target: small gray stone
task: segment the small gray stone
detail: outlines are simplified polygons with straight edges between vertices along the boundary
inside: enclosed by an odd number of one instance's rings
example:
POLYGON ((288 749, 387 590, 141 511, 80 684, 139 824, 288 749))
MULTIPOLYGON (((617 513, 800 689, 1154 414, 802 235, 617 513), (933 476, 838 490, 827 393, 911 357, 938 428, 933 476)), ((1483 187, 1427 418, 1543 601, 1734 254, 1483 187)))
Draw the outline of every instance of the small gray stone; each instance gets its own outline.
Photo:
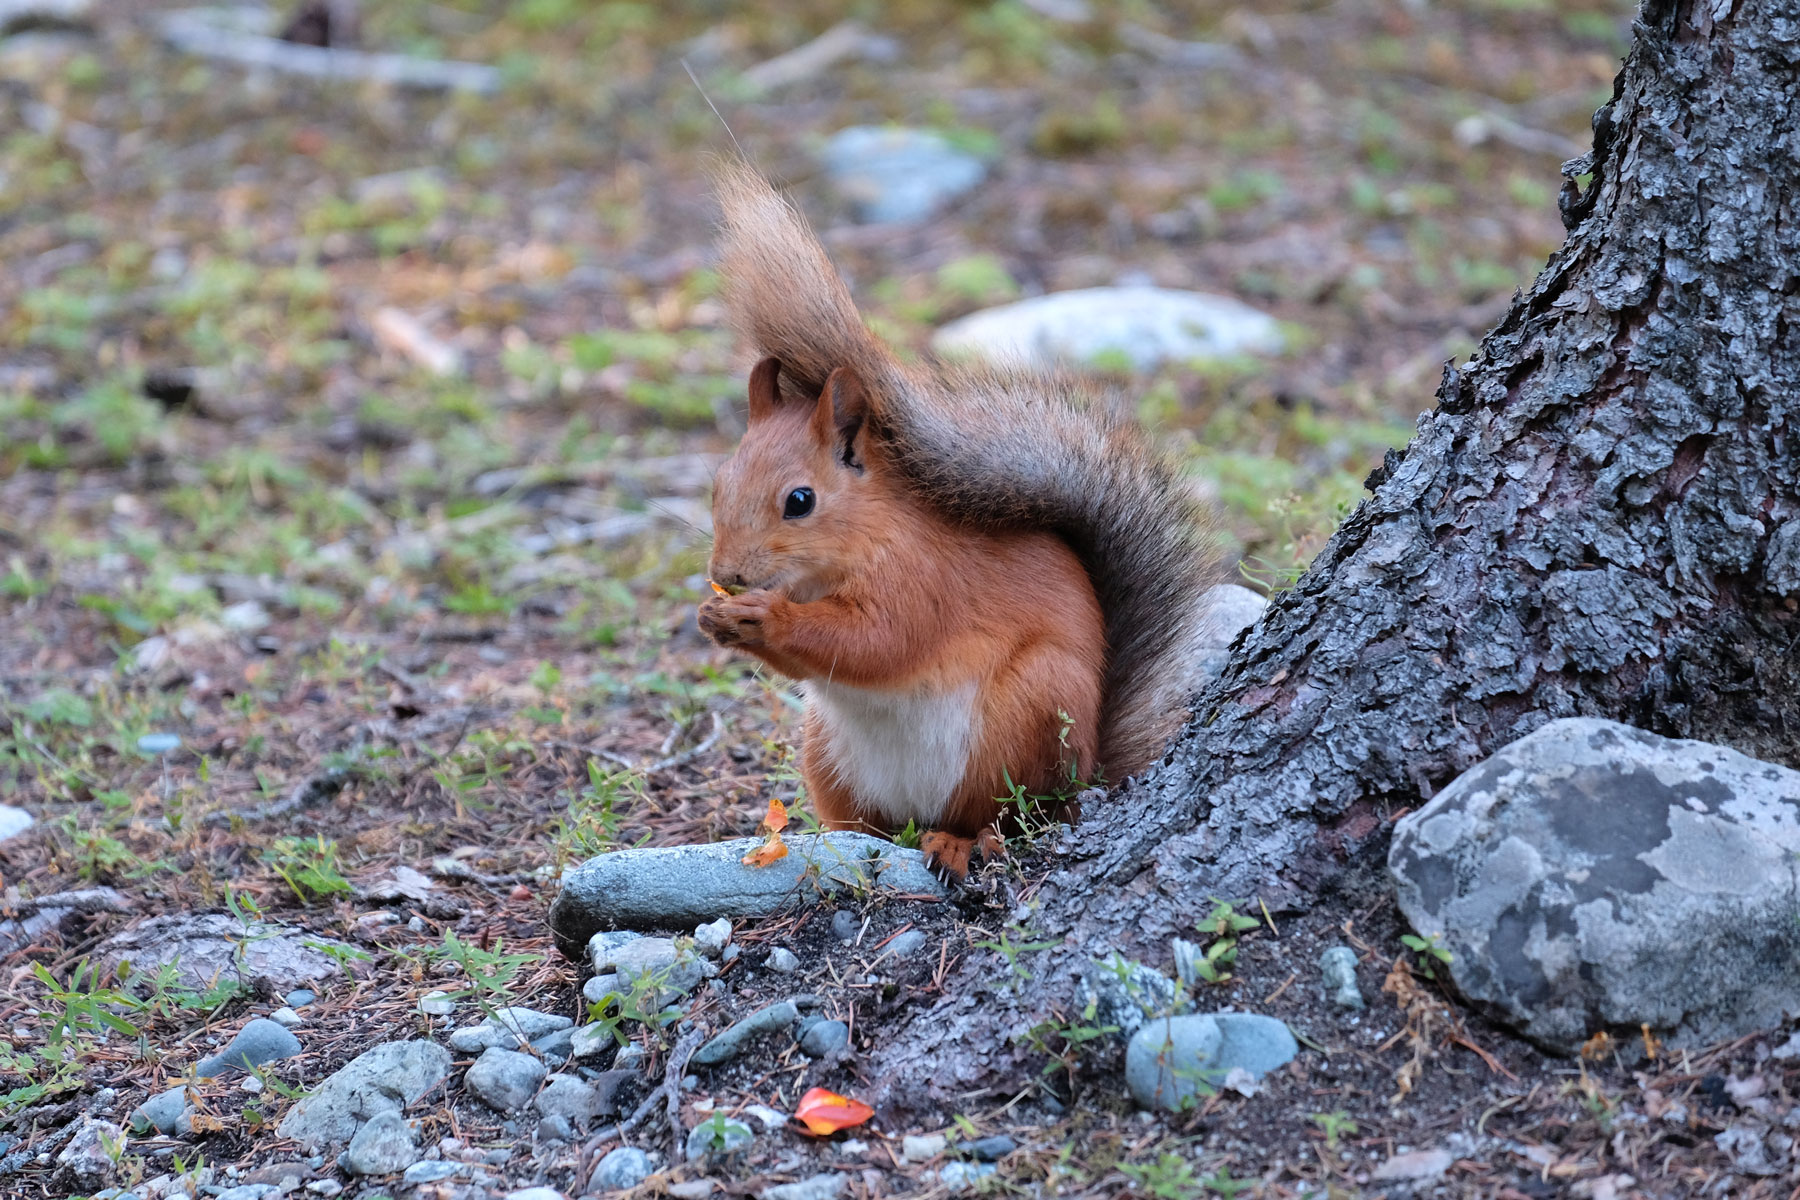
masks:
POLYGON ((923 1163, 943 1153, 949 1142, 943 1134, 910 1135, 903 1136, 902 1147, 902 1157, 907 1161, 913 1163, 923 1163))
POLYGON ((583 996, 590 1003, 596 1004, 604 1002, 608 995, 619 991, 619 976, 613 972, 591 976, 583 985, 583 996))
POLYGON ((921 930, 913 929, 901 933, 888 943, 886 950, 895 959, 906 959, 911 957, 926 945, 929 939, 927 934, 921 930))
POLYGON ((1142 1108, 1181 1111, 1196 1098, 1213 1094, 1233 1069, 1241 1069, 1257 1080, 1294 1058, 1299 1046, 1285 1025, 1272 1017, 1242 1013, 1185 1014, 1151 1021, 1134 1034, 1127 1048, 1125 1076, 1132 1095, 1142 1108))
POLYGON ((621 1146, 610 1151, 600 1160, 593 1173, 591 1184, 593 1188, 604 1191, 624 1190, 638 1186, 654 1172, 654 1162, 646 1152, 636 1147, 621 1146))
POLYGON ((468 1172, 469 1168, 464 1164, 438 1159, 427 1159, 416 1163, 406 1168, 403 1174, 403 1183, 415 1186, 449 1179, 468 1172))
POLYGON ((57 1165, 68 1172, 86 1191, 98 1190, 116 1171, 118 1158, 127 1141, 125 1131, 113 1123, 86 1116, 55 1160, 57 1165))
POLYGON ((497 1009, 480 1023, 453 1031, 448 1038, 449 1046, 458 1053, 475 1054, 490 1048, 517 1049, 537 1039, 570 1027, 574 1024, 570 1018, 529 1009, 515 1007, 497 1009))
POLYGON ((977 1160, 986 1162, 997 1161, 1016 1150, 1016 1143, 1012 1138, 1005 1135, 991 1135, 962 1144, 960 1150, 977 1160))
POLYGON ((727 918, 719 918, 713 922, 697 925, 694 932, 694 942, 696 949, 710 958, 719 958, 730 941, 732 933, 732 922, 727 918))
POLYGON ((653 938, 637 938, 618 946, 596 951, 590 942, 594 969, 599 973, 615 972, 618 980, 617 991, 630 993, 642 980, 660 980, 659 1000, 663 1003, 673 1002, 691 990, 717 968, 693 950, 678 946, 672 938, 653 938))
POLYGON ((373 1047, 326 1079, 312 1094, 298 1101, 278 1125, 280 1135, 297 1141, 310 1150, 326 1144, 346 1143, 365 1120, 383 1111, 398 1113, 443 1081, 451 1064, 451 1054, 441 1046, 423 1040, 388 1043, 373 1047))
POLYGON ((554 1062, 560 1062, 568 1059, 571 1055, 575 1030, 567 1027, 547 1034, 531 1043, 532 1047, 541 1057, 554 1062))
POLYGON ((564 1116, 554 1114, 540 1118, 535 1133, 539 1141, 544 1142, 568 1144, 573 1141, 577 1135, 574 1125, 564 1116))
POLYGON ((945 886, 925 867, 922 854, 870 835, 845 831, 787 837, 789 855, 766 867, 750 867, 740 860, 761 842, 753 837, 699 845, 632 848, 598 856, 567 872, 549 916, 559 949, 572 960, 580 957, 596 932, 604 929, 687 927, 714 919, 770 916, 797 900, 809 903, 853 888, 858 894, 892 892, 945 896, 945 886))
POLYGON ((304 1019, 291 1007, 283 1006, 274 1010, 269 1014, 269 1018, 284 1027, 290 1029, 298 1027, 304 1024, 304 1019))
POLYGON ((391 1110, 374 1114, 353 1136, 340 1162, 344 1170, 354 1175, 385 1175, 401 1172, 419 1160, 421 1154, 411 1126, 399 1112, 391 1110))
POLYGON ((702 1121, 691 1130, 686 1142, 685 1155, 688 1162, 692 1163, 711 1156, 726 1156, 750 1146, 756 1137, 748 1124, 716 1114, 713 1118, 702 1121))
MULTIPOLYGON (((278 990, 335 976, 340 970, 337 961, 320 947, 350 949, 346 944, 300 930, 267 923, 254 923, 247 928, 229 914, 171 914, 152 917, 109 937, 96 950, 100 963, 116 971, 122 961, 131 963, 131 975, 140 980, 150 978, 164 964, 174 964, 176 979, 182 986, 203 991, 219 979, 239 979, 247 983, 266 979, 278 990)), ((302 1007, 289 999, 290 1007, 302 1007)))
MULTIPOLYGON (((273 1184, 252 1183, 230 1187, 218 1192, 214 1200, 264 1200, 281 1194, 280 1189, 273 1184)), ((94 1200, 101 1200, 98 1195, 94 1200)), ((112 1199, 119 1200, 119 1196, 112 1199)))
POLYGON ((572 1031, 569 1050, 570 1056, 579 1061, 589 1061, 602 1058, 616 1050, 618 1042, 610 1028, 603 1024, 595 1023, 582 1026, 572 1031))
POLYGON ((640 1044, 632 1043, 620 1048, 613 1062, 612 1070, 638 1072, 642 1070, 648 1054, 640 1044))
POLYGON ((1455 1155, 1445 1149, 1436 1149, 1409 1152, 1392 1156, 1373 1171, 1370 1176, 1371 1181, 1428 1181, 1441 1178, 1455 1162, 1455 1155))
POLYGON ((290 991, 285 998, 286 1004, 297 1010, 313 1003, 316 999, 316 993, 309 989, 302 988, 290 991))
POLYGON ((1366 1003, 1359 990, 1355 969, 1359 958, 1351 947, 1339 945, 1328 948, 1321 954, 1320 963, 1327 1000, 1337 1006, 1350 1009, 1363 1009, 1366 1003))
POLYGON ((1135 369, 1148 370, 1166 361, 1183 362, 1279 351, 1285 339, 1275 319, 1231 297, 1148 286, 1092 288, 1048 294, 973 313, 941 328, 933 338, 932 347, 945 357, 970 357, 1042 368, 1065 364, 1082 365, 1111 354, 1122 355, 1135 369))
POLYGON ((841 941, 848 942, 854 941, 860 934, 862 923, 855 913, 841 909, 833 913, 831 921, 832 934, 841 941))
POLYGON ((798 1041, 803 1052, 815 1058, 822 1057, 849 1044, 849 1029, 845 1022, 837 1020, 821 1020, 812 1023, 798 1041))
POLYGON ((447 993, 440 990, 432 990, 421 997, 418 1003, 419 1012, 429 1016, 447 1016, 453 1014, 455 1007, 455 1000, 447 993))
POLYGON ((196 1074, 202 1077, 218 1076, 229 1070, 242 1071, 268 1062, 281 1060, 301 1053, 302 1047, 296 1036, 281 1024, 268 1018, 257 1018, 248 1022, 223 1050, 202 1060, 195 1065, 196 1074))
POLYGON ((1094 1013, 1092 1023, 1097 1026, 1117 1026, 1119 1038, 1130 1038, 1153 1017, 1168 1015, 1175 1009, 1179 996, 1176 982, 1160 972, 1115 953, 1107 959, 1090 962, 1077 984, 1074 998, 1075 1012, 1086 1013, 1091 1003, 1094 1013))
POLYGON ((545 1063, 529 1054, 497 1047, 487 1048, 465 1074, 465 1085, 469 1091, 491 1107, 504 1113, 516 1113, 529 1103, 547 1073, 545 1063))
POLYGON ((6 841, 21 834, 33 824, 33 817, 24 809, 9 805, 0 804, 0 842, 6 841))
POLYGON ((1795 860, 1800 851, 1800 773, 1708 743, 1667 739, 1619 723, 1591 718, 1554 720, 1471 768, 1397 825, 1387 861, 1405 917, 1422 936, 1439 938, 1457 989, 1551 1050, 1573 1054, 1595 1030, 1648 1027, 1674 1047, 1727 1041, 1777 1024, 1800 992, 1800 922, 1795 921, 1795 860))
POLYGON ((833 1200, 842 1194, 848 1185, 848 1176, 835 1172, 825 1172, 798 1182, 768 1186, 760 1194, 759 1200, 833 1200))
POLYGON ((572 1075, 559 1074, 548 1077, 532 1103, 541 1117, 560 1116, 580 1129, 585 1129, 599 1114, 600 1107, 598 1093, 594 1086, 572 1075))
POLYGON ((982 159, 958 147, 943 135, 930 130, 875 126, 854 126, 839 131, 828 140, 820 154, 820 162, 836 188, 856 206, 859 219, 868 223, 912 224, 928 219, 941 205, 981 183, 988 170, 982 159))
POLYGON ((787 974, 798 971, 800 967, 799 959, 789 950, 783 947, 775 947, 769 953, 767 959, 768 968, 778 973, 787 974))
POLYGON ((691 1063, 701 1066, 714 1066, 733 1058, 752 1040, 763 1035, 792 1027, 798 1018, 798 1009, 792 1001, 782 1001, 758 1010, 741 1019, 703 1044, 692 1056, 691 1063))
POLYGON ((966 1190, 979 1184, 981 1180, 996 1173, 997 1167, 990 1163, 974 1163, 955 1161, 946 1164, 938 1170, 937 1175, 940 1184, 952 1191, 966 1190))
POLYGON ((175 1134, 177 1120, 188 1107, 185 1086, 178 1085, 150 1098, 132 1112, 130 1121, 135 1125, 146 1125, 167 1136, 175 1134))
POLYGON ((564 1200, 563 1194, 554 1188, 543 1186, 535 1186, 509 1192, 505 1194, 504 1200, 564 1200))

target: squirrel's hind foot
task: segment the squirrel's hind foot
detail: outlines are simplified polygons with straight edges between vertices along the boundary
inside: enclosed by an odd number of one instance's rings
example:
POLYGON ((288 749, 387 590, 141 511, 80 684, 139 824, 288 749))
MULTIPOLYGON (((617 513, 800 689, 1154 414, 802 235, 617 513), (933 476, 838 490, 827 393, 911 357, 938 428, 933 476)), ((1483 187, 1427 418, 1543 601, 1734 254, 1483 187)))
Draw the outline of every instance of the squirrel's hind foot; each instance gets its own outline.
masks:
POLYGON ((966 878, 974 860, 1004 857, 1005 843, 995 825, 989 824, 972 837, 964 837, 936 830, 926 832, 920 839, 920 849, 924 853, 927 867, 947 882, 961 882, 966 878))

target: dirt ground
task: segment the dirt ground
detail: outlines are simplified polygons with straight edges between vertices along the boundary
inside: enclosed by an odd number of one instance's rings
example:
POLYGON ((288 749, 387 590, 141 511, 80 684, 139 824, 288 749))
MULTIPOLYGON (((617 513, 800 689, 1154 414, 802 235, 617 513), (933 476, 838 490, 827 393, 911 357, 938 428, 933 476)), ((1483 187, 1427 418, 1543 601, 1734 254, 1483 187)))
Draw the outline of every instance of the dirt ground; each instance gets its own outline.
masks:
MULTIPOLYGON (((289 1099, 376 1042, 443 1033, 417 1012, 419 996, 441 985, 580 1018, 582 969, 555 956, 543 920, 560 868, 606 849, 750 835, 773 796, 804 806, 792 767, 797 709, 788 686, 705 644, 696 631, 711 471, 741 430, 743 366, 719 321, 703 160, 729 144, 682 60, 711 92, 736 138, 809 211, 877 328, 911 351, 945 320, 1018 295, 1131 280, 1229 293, 1283 320, 1291 349, 1271 358, 1168 368, 1133 379, 1143 413, 1216 500, 1242 580, 1265 590, 1291 581, 1427 403, 1445 360, 1465 355, 1561 238, 1554 194, 1628 43, 1630 7, 1612 0, 1116 5, 973 3, 913 0, 862 9, 866 52, 759 95, 740 74, 834 26, 834 6, 393 0, 364 6, 367 45, 499 65, 503 86, 488 97, 321 84, 181 56, 154 32, 169 3, 99 0, 87 27, 0 37, 0 798, 37 822, 0 848, 6 912, 70 888, 109 885, 123 902, 9 946, 0 971, 0 1195, 63 1196, 67 1181, 37 1155, 107 1087, 123 1114, 279 998, 249 990, 137 1008, 84 969, 107 936, 153 913, 243 909, 356 947, 304 1012, 303 1046, 253 1102, 229 1080, 202 1088, 217 1126, 194 1139, 134 1138, 120 1159, 118 1186, 204 1162, 219 1175, 306 1158, 273 1130, 289 1099), (991 159, 988 180, 929 222, 903 229, 856 225, 811 156, 835 128, 890 122, 939 128, 991 159), (393 335, 393 311, 410 316, 459 363, 439 374, 393 335), (370 890, 403 865, 433 876, 431 898, 381 902, 370 890)), ((949 1132, 1015 1139, 984 1191, 1073 1197, 1405 1193, 1374 1174, 1398 1155, 1446 1148, 1453 1164, 1419 1192, 1460 1196, 1800 1196, 1794 1181, 1714 1142, 1745 1121, 1791 1129, 1800 1068, 1769 1056, 1784 1034, 1704 1050, 1599 1044, 1580 1062, 1551 1059, 1455 1006, 1425 977, 1371 865, 1353 863, 1338 891, 1242 933, 1233 977, 1201 998, 1286 1019, 1307 1049, 1252 1097, 1228 1092, 1173 1120, 1132 1112, 1106 1040, 1023 1074, 1011 1096, 973 1098, 949 1132), (1366 1011, 1351 1016, 1322 999, 1317 955, 1340 942, 1357 950, 1366 1011)), ((875 905, 856 945, 831 936, 827 910, 738 925, 742 956, 686 1015, 710 1026, 801 989, 819 993, 865 1052, 965 954, 1009 965, 990 948, 1043 871, 1042 845, 1023 847, 950 905, 875 905), (909 926, 929 933, 931 955, 867 966, 883 939, 909 926), (801 956, 798 976, 763 969, 776 945, 801 956)), ((644 1190, 709 1178, 730 1195, 835 1171, 857 1197, 948 1191, 881 1120, 826 1141, 770 1130, 740 1159, 672 1170, 644 1190)), ((460 1066, 415 1112, 431 1135, 500 1154, 498 1192, 543 1183, 577 1196, 604 1144, 550 1145, 464 1094, 460 1066)), ((789 1112, 807 1086, 857 1093, 860 1056, 824 1065, 769 1043, 682 1093, 683 1124, 758 1103, 789 1112)), ((633 1028, 659 1081, 674 1031, 633 1028)), ((666 1154, 670 1135, 660 1115, 627 1138, 666 1154)), ((353 1196, 392 1194, 397 1181, 343 1180, 323 1165, 353 1196)), ((1127 948, 1166 969, 1167 948, 1127 948)))

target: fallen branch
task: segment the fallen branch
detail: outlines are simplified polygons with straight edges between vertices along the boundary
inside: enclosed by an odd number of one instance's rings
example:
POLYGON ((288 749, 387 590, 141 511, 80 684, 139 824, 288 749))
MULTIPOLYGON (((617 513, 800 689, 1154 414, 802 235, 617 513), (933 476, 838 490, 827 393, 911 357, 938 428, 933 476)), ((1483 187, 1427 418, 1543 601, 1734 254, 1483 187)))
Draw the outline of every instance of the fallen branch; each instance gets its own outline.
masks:
POLYGON ((499 89, 501 78, 497 68, 483 64, 302 45, 270 36, 273 13, 216 8, 191 8, 170 13, 159 23, 162 36, 170 45, 189 54, 311 78, 375 83, 426 90, 458 90, 492 94, 499 89))

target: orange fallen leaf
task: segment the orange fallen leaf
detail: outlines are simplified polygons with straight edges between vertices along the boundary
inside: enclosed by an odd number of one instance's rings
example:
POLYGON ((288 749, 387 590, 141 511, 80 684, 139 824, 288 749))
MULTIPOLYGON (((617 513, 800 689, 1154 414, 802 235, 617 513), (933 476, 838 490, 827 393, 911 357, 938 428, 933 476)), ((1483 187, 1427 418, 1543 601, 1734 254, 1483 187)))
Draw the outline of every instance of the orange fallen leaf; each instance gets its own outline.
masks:
POLYGON ((786 828, 789 822, 789 815, 784 805, 779 799, 771 798, 767 812, 762 824, 771 831, 778 833, 786 828))
POLYGON ((720 596, 727 596, 731 594, 727 589, 709 578, 707 582, 715 593, 720 596))
POLYGON ((813 1133, 822 1136, 865 1123, 874 1116, 872 1108, 861 1102, 815 1086, 804 1094, 794 1115, 813 1133))
POLYGON ((777 833, 770 835, 764 844, 744 855, 741 860, 744 864, 759 868, 766 867, 788 855, 788 848, 777 833))

